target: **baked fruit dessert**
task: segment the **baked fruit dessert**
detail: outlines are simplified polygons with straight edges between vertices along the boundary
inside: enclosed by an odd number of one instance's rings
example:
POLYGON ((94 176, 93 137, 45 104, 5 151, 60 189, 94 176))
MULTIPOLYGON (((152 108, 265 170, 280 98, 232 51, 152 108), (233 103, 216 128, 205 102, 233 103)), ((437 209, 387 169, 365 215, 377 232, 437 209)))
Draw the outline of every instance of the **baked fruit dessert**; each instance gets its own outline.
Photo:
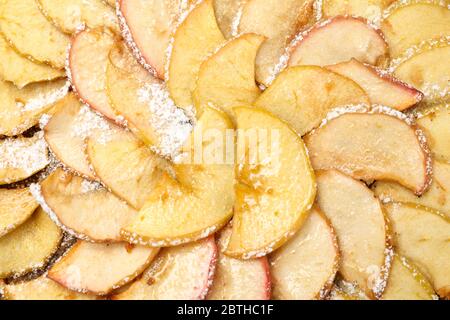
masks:
POLYGON ((63 0, 0 0, 0 299, 15 300, 364 300, 431 300, 450 299, 450 3, 445 0, 187 0, 63 0))

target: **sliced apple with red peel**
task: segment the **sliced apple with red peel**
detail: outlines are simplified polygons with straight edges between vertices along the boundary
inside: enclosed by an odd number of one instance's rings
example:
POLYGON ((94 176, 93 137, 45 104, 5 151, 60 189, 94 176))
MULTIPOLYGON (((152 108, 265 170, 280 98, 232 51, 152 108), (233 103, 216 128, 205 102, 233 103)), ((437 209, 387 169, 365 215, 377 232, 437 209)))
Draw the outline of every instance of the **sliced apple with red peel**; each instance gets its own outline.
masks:
POLYGON ((398 253, 410 259, 422 272, 428 276, 436 292, 443 298, 448 298, 450 295, 450 276, 448 272, 450 268, 450 249, 449 245, 450 223, 449 218, 429 208, 405 204, 393 203, 385 206, 395 235, 395 243, 398 253))
POLYGON ((193 95, 194 104, 198 115, 200 115, 206 107, 211 106, 224 110, 229 116, 233 115, 232 108, 236 106, 245 105, 251 105, 257 99, 261 92, 259 88, 256 84, 255 75, 255 60, 259 49, 265 38, 255 34, 245 34, 230 41, 213 55, 203 62, 200 68, 196 85, 193 95))
POLYGON ((332 288, 334 279, 339 268, 339 262, 340 256, 337 238, 333 229, 329 221, 318 208, 313 208, 310 213, 304 225, 300 230, 288 243, 272 254, 270 258, 271 264, 271 272, 273 280, 274 298, 281 300, 303 300, 324 299, 328 294, 332 288))
POLYGON ((291 238, 302 226, 314 201, 316 190, 315 179, 303 141, 287 124, 264 110, 250 107, 240 107, 235 109, 238 132, 237 146, 238 150, 243 150, 237 154, 238 171, 238 183, 236 187, 236 194, 237 200, 234 207, 233 231, 225 253, 231 257, 248 259, 265 256, 278 248, 291 238))
MULTIPOLYGON (((138 214, 122 232, 123 238, 132 243, 161 247, 190 242, 207 237, 225 225, 232 217, 235 198, 234 189, 235 179, 234 164, 225 162, 226 151, 218 146, 225 146, 227 132, 234 129, 232 123, 224 113, 208 107, 203 114, 183 150, 185 154, 182 160, 178 164, 174 164, 173 169, 176 179, 164 172, 161 179, 138 214), (203 150, 197 148, 199 144, 203 146, 203 150)), ((233 150, 234 142, 232 139, 233 144, 229 145, 233 150)))
POLYGON ((207 298, 209 300, 267 300, 271 298, 271 281, 270 268, 267 257, 245 261, 228 257, 223 253, 228 243, 232 231, 231 227, 226 227, 221 232, 218 239, 219 255, 213 283, 209 291, 207 298))
POLYGON ((362 183, 334 170, 322 171, 317 172, 318 192, 318 204, 335 229, 338 238, 339 246, 342 255, 340 269, 340 273, 346 281, 355 282, 364 290, 369 297, 379 299, 384 291, 389 273, 392 256, 392 247, 388 223, 379 200, 374 197, 373 192, 362 183))
POLYGON ((122 227, 126 225, 137 212, 97 183, 88 181, 80 177, 71 174, 60 169, 58 169, 40 183, 40 189, 42 200, 42 206, 57 224, 61 226, 64 230, 80 239, 99 242, 117 242, 121 240, 120 231, 122 227))
POLYGON ((352 60, 327 67, 328 69, 351 79, 360 85, 368 94, 372 104, 378 104, 383 105, 402 111, 415 105, 423 99, 423 94, 419 91, 395 78, 369 65, 362 63, 353 58, 352 60))
POLYGON ((362 88, 354 81, 323 68, 315 66, 299 66, 289 68, 282 72, 273 83, 255 102, 255 106, 267 110, 287 122, 302 136, 319 126, 324 117, 333 109, 339 106, 350 104, 354 104, 369 103, 369 98, 362 88), (313 96, 310 92, 314 92, 313 96))
POLYGON ((240 13, 240 18, 238 30, 239 33, 255 33, 265 36, 267 39, 261 47, 256 60, 256 78, 258 82, 268 86, 271 82, 277 70, 280 59, 285 52, 285 49, 296 34, 307 26, 314 22, 314 0, 285 0, 281 6, 278 0, 248 0, 240 13))
POLYGON ((238 31, 238 27, 242 13, 243 7, 248 0, 213 0, 214 9, 218 25, 224 36, 229 39, 237 35, 238 31))
POLYGON ((387 16, 382 22, 381 28, 388 44, 391 57, 396 58, 401 55, 404 51, 429 39, 438 39, 447 36, 450 32, 450 11, 447 6, 442 4, 446 1, 440 3, 436 3, 417 2, 412 2, 405 5, 394 5, 387 16))
POLYGON ((129 289, 113 297, 114 300, 200 300, 205 298, 213 279, 216 266, 217 254, 217 248, 213 237, 211 237, 200 241, 174 247, 164 248, 141 278, 131 285, 129 289))
POLYGON ((48 273, 48 277, 63 286, 69 289, 77 292, 88 293, 99 295, 105 295, 109 293, 113 290, 132 281, 148 267, 158 252, 158 249, 151 248, 140 246, 135 247, 125 243, 103 244, 86 242, 79 240, 75 245, 70 248, 66 254, 51 267, 48 273))
POLYGON ((129 47, 142 65, 148 70, 157 74, 159 78, 164 79, 165 75, 165 68, 167 56, 167 47, 169 46, 170 36, 180 16, 186 12, 194 1, 172 0, 161 1, 159 0, 121 0, 117 11, 119 16, 122 34, 129 47))
POLYGON ((27 187, 23 189, 0 189, 0 237, 1 237, 14 230, 30 218, 39 205, 38 204, 27 187))
POLYGON ((218 48, 225 43, 225 39, 217 24, 212 0, 204 0, 199 3, 189 14, 183 22, 178 27, 174 33, 170 53, 168 68, 168 74, 167 85, 171 96, 177 106, 186 109, 192 108, 193 103, 191 95, 195 87, 196 79, 202 62, 218 48))
POLYGON ((322 9, 324 17, 329 18, 340 15, 357 16, 365 18, 369 21, 375 24, 379 24, 381 20, 383 13, 384 9, 388 7, 394 0, 348 0, 344 1, 338 0, 324 0, 322 5, 322 9))
POLYGON ((410 125, 406 120, 401 118, 402 114, 396 114, 395 111, 386 107, 373 109, 364 107, 337 110, 334 114, 330 115, 322 126, 308 135, 305 140, 313 166, 316 170, 325 169, 337 169, 355 178, 367 181, 380 180, 388 180, 398 182, 418 195, 423 194, 427 189, 431 180, 431 161, 424 138, 414 125, 410 125))

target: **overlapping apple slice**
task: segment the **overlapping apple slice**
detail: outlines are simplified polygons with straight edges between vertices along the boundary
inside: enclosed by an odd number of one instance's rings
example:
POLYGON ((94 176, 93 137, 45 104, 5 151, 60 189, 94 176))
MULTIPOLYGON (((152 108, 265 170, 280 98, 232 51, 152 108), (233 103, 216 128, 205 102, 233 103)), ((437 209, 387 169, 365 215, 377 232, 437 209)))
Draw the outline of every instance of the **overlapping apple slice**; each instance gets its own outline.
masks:
POLYGON ((113 297, 116 300, 200 300, 205 298, 211 285, 216 266, 217 252, 217 248, 213 237, 211 237, 200 241, 188 244, 163 249, 142 277, 134 283, 125 291, 113 297))
POLYGON ((361 18, 338 16, 324 22, 320 22, 307 32, 299 35, 292 45, 290 52, 288 66, 305 65, 314 65, 323 66, 330 65, 349 60, 354 58, 364 63, 379 66, 384 66, 388 57, 388 47, 380 31, 367 24, 365 20, 361 18))
POLYGON ((230 227, 226 227, 220 233, 218 241, 219 252, 217 265, 213 282, 207 297, 208 300, 267 300, 271 298, 271 281, 270 268, 267 257, 244 261, 239 259, 230 258, 224 254, 226 248, 232 231, 230 227))
POLYGON ((9 276, 18 276, 37 269, 44 267, 50 257, 54 254, 58 247, 62 238, 62 232, 51 220, 40 207, 25 223, 6 235, 0 238, 0 278, 5 278, 9 276))
POLYGON ((375 24, 379 24, 381 20, 384 9, 388 7, 394 0, 348 0, 344 1, 338 0, 323 0, 322 7, 323 14, 325 18, 329 18, 340 15, 357 16, 366 18, 369 21, 375 24))
POLYGON ((402 111, 415 105, 421 101, 424 95, 421 92, 389 75, 369 65, 362 63, 353 58, 352 60, 327 67, 328 69, 351 79, 360 85, 366 92, 369 96, 371 103, 383 105, 402 111))
MULTIPOLYGON (((424 1, 415 2, 399 2, 394 4, 387 12, 387 16, 382 22, 381 28, 384 34, 389 47, 389 51, 392 58, 396 58, 409 48, 429 39, 437 39, 450 35, 450 11, 445 3, 436 1, 431 3, 424 1)), ((430 67, 436 64, 434 62, 430 67)))
POLYGON ((0 9, 0 27, 2 35, 6 38, 9 43, 22 54, 43 63, 48 63, 58 69, 63 69, 65 64, 66 54, 66 50, 69 45, 70 40, 68 36, 62 33, 45 18, 40 11, 36 0, 9 0, 1 2, 0 9))
POLYGON ((325 69, 315 66, 299 66, 289 68, 282 72, 273 83, 255 102, 255 106, 265 109, 287 122, 302 136, 319 126, 323 118, 327 115, 330 110, 343 105, 352 104, 369 103, 369 98, 362 88, 355 82, 347 78, 325 69))
POLYGON ((450 261, 448 258, 450 255, 449 236, 450 232, 450 220, 443 215, 429 208, 405 204, 393 203, 385 206, 395 234, 395 244, 399 254, 408 258, 426 275, 428 276, 436 292, 443 298, 448 298, 450 295, 450 275, 448 271, 450 268, 450 261))
POLYGON ((262 109, 243 107, 235 109, 238 132, 237 146, 243 150, 237 154, 238 171, 238 184, 236 188, 236 194, 237 200, 234 207, 233 231, 225 254, 232 257, 248 259, 264 256, 277 249, 293 236, 302 226, 313 203, 316 193, 316 186, 314 176, 303 141, 287 124, 262 109))
POLYGON ((274 294, 274 299, 293 300, 303 300, 324 299, 328 294, 332 288, 334 279, 339 268, 339 263, 340 255, 336 235, 329 221, 318 208, 313 208, 310 213, 304 225, 296 235, 285 245, 271 255, 271 272, 273 280, 274 294))
POLYGON ((245 34, 230 41, 213 55, 203 62, 199 71, 195 89, 193 92, 193 100, 197 111, 197 115, 201 115, 204 109, 211 106, 224 110, 229 116, 233 116, 232 108, 241 105, 251 105, 259 96, 261 92, 256 84, 255 77, 255 60, 259 49, 265 38, 255 34, 245 34))
POLYGON ((174 33, 170 50, 167 85, 171 96, 177 106, 185 109, 189 109, 194 105, 191 96, 192 92, 195 88, 196 79, 202 62, 218 48, 225 43, 225 39, 220 30, 217 24, 212 0, 203 0, 195 7, 178 27, 174 33))
POLYGON ((392 109, 385 107, 370 108, 366 107, 356 107, 336 110, 329 115, 321 127, 309 134, 305 139, 313 166, 316 170, 323 169, 337 169, 355 178, 367 181, 380 180, 388 180, 398 182, 419 195, 423 194, 427 189, 431 180, 431 160, 424 136, 399 113, 392 109))
POLYGON ((158 249, 151 248, 140 246, 135 247, 124 243, 104 244, 92 243, 79 240, 63 257, 52 266, 48 273, 48 277, 63 286, 71 290, 84 293, 90 293, 98 295, 105 295, 109 293, 113 290, 126 284, 132 281, 148 267, 158 252, 158 249))
MULTIPOLYGON (((204 112, 186 145, 184 149, 185 155, 181 162, 173 166, 175 178, 164 172, 161 179, 151 193, 147 201, 139 213, 123 230, 123 238, 132 243, 143 244, 158 247, 175 245, 193 241, 204 238, 215 232, 225 225, 232 217, 235 198, 234 190, 235 176, 233 163, 227 163, 225 158, 227 150, 221 147, 227 142, 227 131, 234 129, 225 113, 209 108, 204 112)), ((234 143, 228 146, 233 150, 234 143)))
POLYGON ((319 171, 317 175, 318 189, 318 204, 332 224, 336 231, 342 257, 339 271, 346 281, 355 282, 364 290, 369 297, 379 299, 384 291, 389 273, 391 260, 393 254, 391 240, 388 227, 388 221, 385 216, 380 202, 376 199, 371 191, 362 183, 344 175, 337 171, 319 171))
POLYGON ((233 37, 237 35, 238 31, 238 27, 242 13, 243 7, 248 0, 213 0, 214 9, 217 22, 220 29, 224 36, 228 39, 233 37))

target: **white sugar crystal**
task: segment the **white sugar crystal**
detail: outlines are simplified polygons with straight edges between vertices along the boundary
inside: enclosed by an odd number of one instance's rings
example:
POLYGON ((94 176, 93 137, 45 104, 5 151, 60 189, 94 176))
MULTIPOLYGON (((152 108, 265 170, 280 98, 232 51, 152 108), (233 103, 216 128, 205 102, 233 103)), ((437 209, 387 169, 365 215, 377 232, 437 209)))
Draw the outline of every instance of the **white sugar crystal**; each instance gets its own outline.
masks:
POLYGON ((80 110, 78 114, 74 120, 72 124, 72 129, 71 133, 72 137, 78 137, 76 138, 86 139, 94 133, 101 132, 101 136, 107 143, 107 134, 111 129, 109 124, 103 117, 96 113, 91 110, 88 106, 84 105, 80 110))

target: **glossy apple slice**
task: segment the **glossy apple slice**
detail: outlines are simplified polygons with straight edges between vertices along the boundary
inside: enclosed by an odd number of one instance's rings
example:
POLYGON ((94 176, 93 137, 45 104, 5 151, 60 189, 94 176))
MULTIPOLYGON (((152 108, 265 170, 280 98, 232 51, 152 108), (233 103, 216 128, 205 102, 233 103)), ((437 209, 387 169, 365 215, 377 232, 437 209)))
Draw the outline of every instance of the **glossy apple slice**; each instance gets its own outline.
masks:
POLYGON ((414 125, 410 125, 406 120, 401 118, 402 114, 396 114, 394 110, 385 107, 375 108, 357 107, 359 108, 337 110, 334 114, 330 115, 321 127, 308 135, 305 140, 308 147, 312 164, 315 169, 337 169, 355 178, 367 181, 374 180, 388 180, 397 182, 410 189, 418 195, 423 194, 427 189, 431 180, 431 161, 424 138, 414 125))
POLYGON ((251 105, 257 99, 261 92, 256 84, 255 77, 255 60, 259 49, 265 38, 255 34, 245 34, 230 41, 213 55, 203 62, 201 66, 193 95, 194 104, 198 115, 202 113, 205 108, 212 106, 225 111, 229 116, 233 116, 232 108, 236 106, 245 105, 251 105))
POLYGON ((1 237, 14 230, 26 221, 33 213, 37 209, 38 205, 28 188, 23 189, 0 189, 0 237, 1 237))
POLYGON ((369 103, 369 98, 362 88, 355 82, 345 77, 339 75, 326 69, 314 66, 299 66, 289 68, 282 72, 273 83, 255 102, 255 106, 265 109, 287 122, 302 136, 319 126, 322 121, 330 110, 343 105, 352 104, 369 103), (314 91, 313 95, 310 93, 314 91))
POLYGON ((423 99, 423 94, 419 91, 395 78, 369 65, 362 63, 353 58, 352 60, 327 67, 328 69, 351 79, 360 85, 367 93, 372 104, 378 104, 383 105, 402 111, 415 105, 423 99))
POLYGON ((147 268, 157 254, 158 250, 151 248, 139 246, 135 247, 125 243, 105 244, 92 243, 79 240, 61 259, 52 266, 48 273, 48 277, 63 286, 71 290, 84 293, 91 293, 99 295, 105 295, 109 293, 113 290, 132 281, 147 268))
POLYGON ((271 264, 271 272, 273 280, 274 298, 282 300, 303 300, 324 299, 328 294, 332 288, 334 279, 339 268, 340 255, 339 251, 338 242, 334 230, 329 221, 318 208, 313 208, 310 213, 304 225, 300 230, 288 243, 272 254, 270 258, 271 264))
POLYGON ((339 271, 346 281, 354 282, 363 289, 369 297, 379 299, 384 291, 389 274, 391 261, 393 253, 388 223, 379 200, 375 198, 372 192, 362 183, 342 174, 337 171, 319 171, 317 176, 318 190, 318 204, 335 229, 337 236, 342 257, 339 271))
POLYGON ((217 22, 220 29, 224 36, 229 39, 237 35, 239 23, 242 16, 243 7, 248 0, 213 0, 214 9, 217 22))
POLYGON ((225 43, 225 39, 218 26, 216 20, 212 0, 204 0, 197 5, 177 28, 173 35, 173 37, 169 52, 168 76, 167 83, 170 94, 176 105, 187 110, 193 107, 193 103, 191 96, 192 92, 195 88, 196 79, 202 62, 218 48, 225 43))
POLYGON ((340 15, 357 16, 365 18, 372 23, 379 25, 381 21, 383 14, 384 9, 388 7, 394 0, 348 0, 344 1, 338 0, 323 0, 322 9, 323 14, 325 18, 329 18, 340 15))
POLYGON ((450 231, 450 220, 443 215, 429 208, 412 205, 395 203, 386 205, 387 212, 395 235, 395 244, 399 254, 408 258, 425 274, 428 276, 436 292, 443 298, 448 298, 450 295, 450 275, 447 270, 450 268, 450 247, 448 242, 450 231))
POLYGON ((238 150, 237 159, 238 163, 236 193, 237 200, 234 207, 233 230, 232 235, 225 253, 231 257, 248 259, 265 256, 278 248, 291 238, 302 226, 314 201, 316 190, 315 179, 303 141, 288 125, 266 111, 257 108, 241 107, 235 109, 238 132, 237 146, 238 150))
MULTIPOLYGON (((126 240, 132 243, 149 245, 156 247, 170 246, 193 241, 207 237, 225 225, 232 217, 235 198, 234 190, 235 176, 234 164, 225 162, 224 154, 227 150, 223 149, 227 133, 234 129, 228 117, 222 112, 209 108, 203 113, 184 149, 185 154, 179 163, 172 166, 176 179, 165 172, 138 215, 123 230, 123 235, 126 240), (204 146, 203 150, 198 148, 199 143, 204 146)), ((234 142, 232 138, 229 147, 233 150, 234 142)))
POLYGON ((266 257, 246 261, 228 257, 224 253, 232 231, 231 227, 227 227, 221 232, 218 241, 219 253, 217 265, 213 282, 207 297, 208 300, 268 300, 271 296, 271 283, 270 266, 266 257))
POLYGON ((201 300, 205 298, 213 279, 216 266, 217 252, 217 248, 213 237, 211 237, 200 241, 175 247, 162 249, 158 256, 141 278, 131 285, 129 289, 113 297, 116 300, 201 300))

